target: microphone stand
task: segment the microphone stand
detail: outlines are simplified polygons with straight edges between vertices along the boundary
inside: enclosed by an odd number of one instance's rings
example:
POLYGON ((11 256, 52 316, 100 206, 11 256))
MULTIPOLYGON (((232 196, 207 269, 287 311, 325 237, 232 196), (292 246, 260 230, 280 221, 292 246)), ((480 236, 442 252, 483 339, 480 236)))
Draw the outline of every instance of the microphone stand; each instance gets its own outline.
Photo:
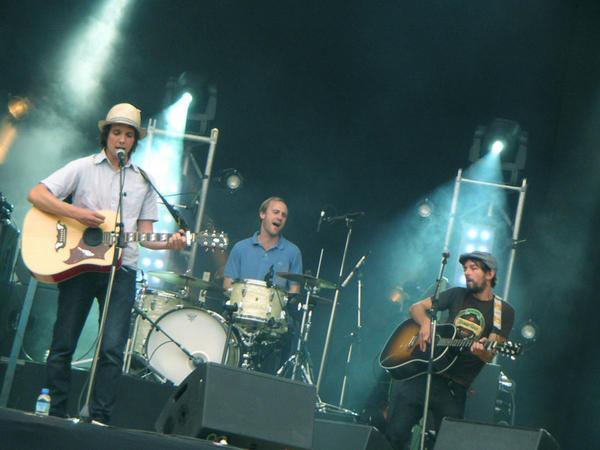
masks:
POLYGON ((115 225, 115 233, 116 239, 115 248, 111 265, 109 280, 107 286, 99 328, 97 344, 90 372, 85 402, 80 412, 80 420, 88 423, 92 421, 90 407, 91 399, 94 387, 100 352, 102 347, 104 334, 109 307, 116 274, 119 267, 119 258, 122 250, 125 246, 124 238, 123 209, 123 195, 125 174, 123 161, 120 157, 119 196, 117 219, 115 225))
MULTIPOLYGON (((341 283, 338 282, 333 300, 332 309, 329 322, 322 356, 316 386, 317 395, 320 399, 320 389, 328 356, 331 340, 332 333, 340 291, 341 283)), ((341 280, 343 275, 345 263, 350 241, 354 219, 350 217, 346 217, 345 220, 347 231, 346 239, 339 272, 338 280, 341 280)), ((319 409, 324 410, 326 409, 326 405, 322 401, 319 409)), ((357 213, 352 213, 347 216, 357 217, 357 213)), ((335 407, 336 411, 342 408, 335 407)), ((347 409, 342 411, 350 413, 347 409)), ((344 216, 339 216, 334 219, 338 220, 338 218, 344 216)), ((359 213, 358 215, 363 215, 359 213)))
POLYGON ((432 296, 432 308, 427 313, 430 318, 430 337, 431 341, 427 369, 425 394, 423 410, 423 417, 420 441, 420 450, 425 450, 425 437, 427 429, 427 422, 430 399, 431 383, 434 369, 433 364, 435 356, 437 325, 437 310, 441 285, 449 256, 449 251, 443 251, 440 269, 436 283, 434 293, 432 296))
POLYGON ((362 273, 360 270, 357 274, 357 316, 356 329, 350 333, 351 342, 348 351, 342 386, 339 403, 339 407, 343 407, 348 380, 349 370, 351 366, 352 362, 353 350, 354 344, 360 342, 360 334, 362 327, 362 294, 363 288, 362 277, 362 273))

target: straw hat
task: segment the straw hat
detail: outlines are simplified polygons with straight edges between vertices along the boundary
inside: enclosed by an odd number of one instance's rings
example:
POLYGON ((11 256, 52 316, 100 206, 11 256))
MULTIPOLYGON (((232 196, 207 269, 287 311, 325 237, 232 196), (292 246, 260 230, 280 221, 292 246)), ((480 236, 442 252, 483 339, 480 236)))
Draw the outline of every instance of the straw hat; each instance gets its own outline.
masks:
POLYGON ((144 138, 147 133, 146 129, 141 127, 141 111, 129 103, 121 103, 113 106, 109 111, 105 120, 101 120, 98 122, 98 126, 101 131, 107 125, 117 123, 128 125, 134 128, 138 131, 140 140, 144 138))

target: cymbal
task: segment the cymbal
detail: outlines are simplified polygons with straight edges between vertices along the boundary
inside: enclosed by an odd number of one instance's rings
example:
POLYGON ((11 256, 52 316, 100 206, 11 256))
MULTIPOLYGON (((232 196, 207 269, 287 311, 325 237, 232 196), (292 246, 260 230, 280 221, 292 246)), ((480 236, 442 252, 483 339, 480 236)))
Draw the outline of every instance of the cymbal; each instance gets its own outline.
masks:
POLYGON ((276 275, 287 280, 298 283, 306 287, 312 288, 325 289, 336 289, 336 284, 326 280, 320 279, 310 275, 306 275, 294 273, 284 272, 277 272, 276 275))
POLYGON ((153 272, 147 272, 147 276, 152 276, 164 281, 180 286, 186 286, 194 288, 199 288, 203 290, 222 291, 223 289, 209 282, 193 276, 166 271, 162 272, 151 271, 153 272))

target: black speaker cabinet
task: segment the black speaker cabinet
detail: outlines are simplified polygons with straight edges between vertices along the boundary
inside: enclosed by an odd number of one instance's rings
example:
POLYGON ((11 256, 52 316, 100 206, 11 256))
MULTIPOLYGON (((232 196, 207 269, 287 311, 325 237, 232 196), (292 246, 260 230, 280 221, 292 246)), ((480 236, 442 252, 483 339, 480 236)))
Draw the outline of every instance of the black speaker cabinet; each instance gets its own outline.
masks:
POLYGON ((203 363, 183 381, 165 405, 156 423, 156 430, 166 434, 175 434, 203 438, 213 433, 227 437, 229 444, 240 447, 261 450, 279 450, 283 448, 298 450, 312 448, 314 413, 316 401, 316 394, 314 386, 264 374, 213 363, 203 363))
POLYGON ((316 419, 314 424, 313 443, 312 450, 393 450, 385 437, 376 428, 369 426, 345 422, 320 419, 316 419))
POLYGON ((559 450, 559 446, 555 439, 544 429, 535 430, 494 425, 444 418, 437 437, 434 450, 518 450, 559 450))

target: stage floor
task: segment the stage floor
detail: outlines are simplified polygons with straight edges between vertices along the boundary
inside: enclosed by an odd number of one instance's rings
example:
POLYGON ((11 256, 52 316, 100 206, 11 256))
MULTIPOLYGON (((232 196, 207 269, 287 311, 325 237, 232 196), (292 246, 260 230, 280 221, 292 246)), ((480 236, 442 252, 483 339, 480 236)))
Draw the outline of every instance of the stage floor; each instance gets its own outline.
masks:
POLYGON ((119 450, 152 450, 217 449, 239 449, 239 448, 221 444, 216 444, 205 440, 180 436, 164 435, 152 432, 133 430, 83 423, 76 423, 71 420, 52 417, 40 417, 33 414, 11 409, 0 408, 0 448, 7 450, 34 450, 38 449, 59 450, 104 450, 108 449, 119 450))

